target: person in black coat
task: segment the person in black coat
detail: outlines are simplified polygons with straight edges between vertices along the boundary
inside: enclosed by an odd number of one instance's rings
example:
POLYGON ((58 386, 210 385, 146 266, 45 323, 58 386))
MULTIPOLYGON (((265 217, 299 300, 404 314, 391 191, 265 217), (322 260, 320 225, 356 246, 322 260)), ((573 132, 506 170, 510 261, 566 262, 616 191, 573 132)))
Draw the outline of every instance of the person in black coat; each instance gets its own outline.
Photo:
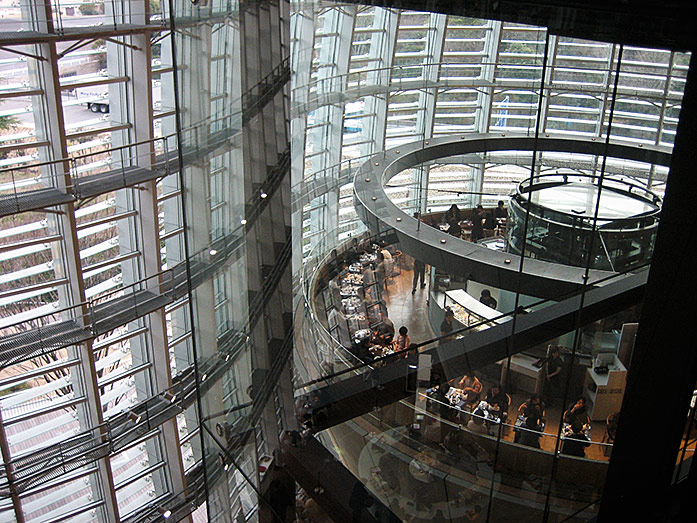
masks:
POLYGON ((519 436, 518 443, 535 448, 540 448, 540 439, 541 435, 540 430, 540 419, 535 415, 531 413, 526 419, 520 431, 519 436))
POLYGON ((484 237, 484 228, 485 212, 482 205, 477 205, 473 218, 472 241, 475 242, 484 237))
POLYGON ((448 234, 452 235, 456 237, 461 237, 462 231, 462 229, 458 221, 454 220, 450 222, 449 223, 448 234))
POLYGON ((498 219, 506 219, 507 217, 507 212, 505 208, 504 207, 504 201, 500 200, 499 199, 498 204, 498 205, 494 212, 495 214, 495 218, 498 219))
POLYGON ((575 420, 571 427, 572 429, 572 434, 564 439, 561 452, 568 455, 579 457, 585 457, 585 448, 591 445, 583 431, 583 425, 579 420, 575 420))
POLYGON ((425 263, 422 261, 415 258, 414 260, 414 264, 413 285, 412 294, 416 293, 417 285, 420 279, 420 284, 421 288, 425 288, 426 285, 425 280, 425 263))
POLYGON ((581 396, 570 406, 564 414, 564 422, 572 426, 577 419, 583 425, 590 422, 590 420, 586 406, 585 398, 581 396))

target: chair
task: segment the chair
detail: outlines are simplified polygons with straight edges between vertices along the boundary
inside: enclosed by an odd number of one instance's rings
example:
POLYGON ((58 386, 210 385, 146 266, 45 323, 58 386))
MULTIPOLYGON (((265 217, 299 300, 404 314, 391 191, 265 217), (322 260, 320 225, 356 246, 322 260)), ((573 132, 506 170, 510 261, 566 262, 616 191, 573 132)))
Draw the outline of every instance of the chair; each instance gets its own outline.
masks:
MULTIPOLYGON (((606 430, 604 436, 603 434, 602 443, 614 444, 614 440, 616 432, 619 416, 619 412, 608 415, 606 419, 606 430)), ((607 446, 604 449, 604 455, 609 458, 613 447, 607 446)))

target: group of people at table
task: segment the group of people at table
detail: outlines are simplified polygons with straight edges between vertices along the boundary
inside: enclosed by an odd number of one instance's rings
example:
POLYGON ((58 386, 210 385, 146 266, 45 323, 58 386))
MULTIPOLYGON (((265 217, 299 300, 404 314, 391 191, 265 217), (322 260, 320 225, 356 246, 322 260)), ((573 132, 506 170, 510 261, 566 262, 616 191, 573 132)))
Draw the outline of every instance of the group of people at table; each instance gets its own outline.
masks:
POLYGON ((499 201, 497 207, 492 210, 485 210, 481 204, 476 207, 469 219, 466 219, 462 211, 454 203, 443 215, 441 221, 438 226, 442 230, 456 237, 465 237, 465 233, 471 234, 471 241, 476 242, 483 238, 494 236, 495 230, 506 226, 507 213, 503 201, 499 201))
MULTIPOLYGON (((436 412, 443 420, 465 424, 468 431, 480 434, 497 435, 500 424, 507 422, 511 399, 499 383, 492 385, 482 399, 483 386, 477 377, 465 375, 460 381, 443 382, 427 391, 431 401, 431 410, 436 412)), ((583 397, 579 397, 563 414, 562 438, 561 453, 584 458, 586 449, 590 444, 590 420, 583 397)), ((545 429, 545 405, 540 394, 534 393, 518 407, 516 419, 513 426, 514 442, 536 448, 540 448, 540 439, 545 429)))

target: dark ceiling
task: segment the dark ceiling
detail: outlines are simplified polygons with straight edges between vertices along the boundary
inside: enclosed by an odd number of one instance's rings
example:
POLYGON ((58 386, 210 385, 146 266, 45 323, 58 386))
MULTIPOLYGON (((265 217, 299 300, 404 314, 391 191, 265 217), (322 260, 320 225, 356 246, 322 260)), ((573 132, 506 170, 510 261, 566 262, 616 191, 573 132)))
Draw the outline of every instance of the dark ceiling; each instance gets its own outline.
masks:
POLYGON ((632 45, 686 51, 695 49, 697 42, 697 29, 694 24, 697 11, 697 0, 425 0, 379 0, 365 1, 343 0, 348 3, 447 13, 478 18, 493 19, 548 27, 552 34, 632 45))

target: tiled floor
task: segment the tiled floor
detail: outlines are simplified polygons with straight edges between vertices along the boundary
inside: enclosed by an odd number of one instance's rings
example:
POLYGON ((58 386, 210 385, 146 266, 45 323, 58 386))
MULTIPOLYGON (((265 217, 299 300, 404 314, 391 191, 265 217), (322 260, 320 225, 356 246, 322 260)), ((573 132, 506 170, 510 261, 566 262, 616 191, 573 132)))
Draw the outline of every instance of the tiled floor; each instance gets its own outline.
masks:
POLYGON ((397 332, 402 325, 407 327, 411 342, 418 343, 435 337, 429 325, 427 308, 428 288, 417 288, 416 292, 412 294, 412 287, 413 271, 407 270, 402 270, 400 275, 391 278, 383 294, 388 310, 389 317, 394 324, 397 332))

